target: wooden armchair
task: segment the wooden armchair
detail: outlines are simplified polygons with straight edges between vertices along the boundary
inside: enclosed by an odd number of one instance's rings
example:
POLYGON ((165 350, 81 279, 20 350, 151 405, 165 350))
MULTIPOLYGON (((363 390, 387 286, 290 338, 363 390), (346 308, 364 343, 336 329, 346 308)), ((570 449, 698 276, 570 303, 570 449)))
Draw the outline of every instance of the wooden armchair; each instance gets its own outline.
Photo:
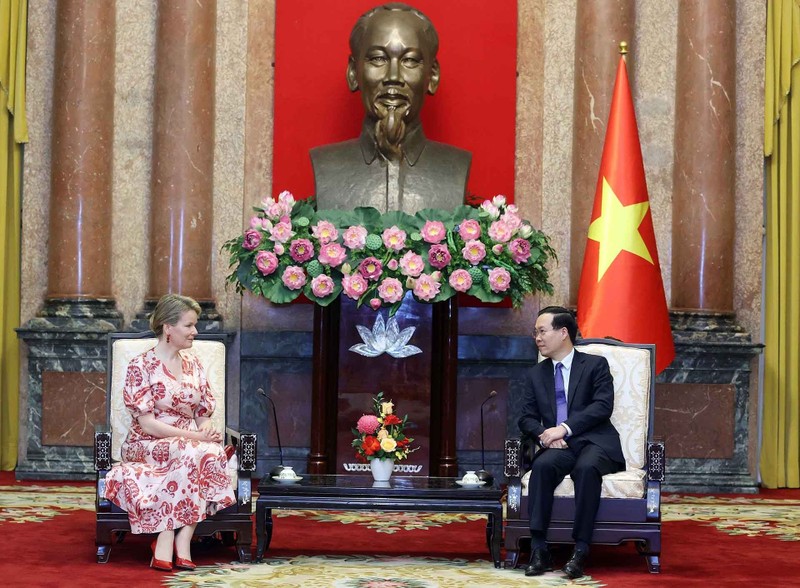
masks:
MULTIPOLYGON (((226 431, 226 442, 236 446, 236 459, 231 458, 228 470, 234 480, 237 503, 200 522, 195 531, 195 536, 207 536, 219 533, 225 544, 236 545, 240 562, 251 562, 252 524, 252 502, 251 474, 256 468, 256 438, 254 434, 239 433, 226 427, 226 398, 227 334, 205 334, 196 336, 191 351, 197 355, 204 367, 216 399, 216 408, 212 419, 217 429, 226 431)), ((96 529, 97 563, 106 563, 109 559, 113 537, 119 544, 130 529, 127 513, 101 496, 106 474, 114 462, 120 461, 121 447, 131 423, 131 416, 124 405, 122 390, 129 361, 137 355, 155 346, 157 341, 151 333, 111 333, 108 340, 107 406, 107 425, 95 431, 94 462, 97 473, 96 504, 96 529)))
MULTIPOLYGON (((660 572, 661 530, 661 485, 664 480, 664 444, 653 440, 653 427, 655 376, 655 349, 653 345, 623 343, 612 340, 584 339, 575 345, 580 351, 606 356, 614 380, 615 404, 611 420, 619 432, 627 466, 626 470, 604 476, 601 497, 592 543, 618 545, 626 541, 635 541, 640 554, 645 555, 650 573, 660 572)), ((519 563, 520 545, 530 541, 527 496, 527 484, 534 444, 520 439, 507 439, 505 445, 504 472, 508 480, 508 497, 505 535, 506 567, 516 567, 519 563)), ((574 486, 568 475, 556 490, 551 521, 546 540, 553 543, 572 543, 572 530, 574 515, 574 486)))

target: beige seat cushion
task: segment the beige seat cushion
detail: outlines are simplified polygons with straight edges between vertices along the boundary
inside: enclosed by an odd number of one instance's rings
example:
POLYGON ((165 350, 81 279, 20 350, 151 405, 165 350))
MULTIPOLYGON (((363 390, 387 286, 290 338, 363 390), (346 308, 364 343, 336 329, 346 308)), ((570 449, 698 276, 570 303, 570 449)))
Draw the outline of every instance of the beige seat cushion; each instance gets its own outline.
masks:
MULTIPOLYGON (((110 387, 110 424, 112 432, 112 460, 121 461, 121 446, 127 436, 132 419, 131 414, 124 405, 123 390, 128 364, 136 356, 154 347, 158 341, 154 338, 142 339, 115 339, 112 344, 112 369, 110 387)), ((205 369, 208 381, 216 401, 216 408, 212 418, 213 427, 221 432, 225 432, 225 379, 226 357, 224 344, 220 341, 202 340, 195 340, 191 349, 183 352, 196 355, 205 369)))
MULTIPOLYGON (((642 498, 645 494, 645 470, 627 470, 603 476, 601 491, 601 498, 642 498)), ((555 491, 555 496, 564 497, 574 496, 574 484, 568 474, 555 491)), ((522 495, 528 495, 528 484, 531 473, 529 470, 522 478, 522 495)))
MULTIPOLYGON (((614 382, 615 402, 611 420, 620 435, 621 444, 626 463, 626 471, 604 476, 601 496, 614 498, 643 497, 645 493, 645 473, 651 378, 650 350, 634 347, 627 347, 593 343, 576 347, 578 351, 603 356, 607 359, 614 382)), ((555 494, 559 496, 570 496, 574 494, 574 485, 568 476, 557 488, 555 494)), ((527 495, 527 483, 530 471, 523 476, 523 495, 527 495)))

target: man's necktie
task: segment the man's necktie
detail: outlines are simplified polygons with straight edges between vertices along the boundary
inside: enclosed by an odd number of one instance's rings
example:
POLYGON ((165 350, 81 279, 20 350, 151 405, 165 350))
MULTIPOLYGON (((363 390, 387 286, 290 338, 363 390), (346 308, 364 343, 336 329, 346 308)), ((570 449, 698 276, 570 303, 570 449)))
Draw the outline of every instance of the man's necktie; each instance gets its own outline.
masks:
POLYGON ((555 365, 555 384, 556 406, 556 426, 557 426, 567 420, 567 402, 563 377, 562 371, 563 365, 560 361, 555 365))

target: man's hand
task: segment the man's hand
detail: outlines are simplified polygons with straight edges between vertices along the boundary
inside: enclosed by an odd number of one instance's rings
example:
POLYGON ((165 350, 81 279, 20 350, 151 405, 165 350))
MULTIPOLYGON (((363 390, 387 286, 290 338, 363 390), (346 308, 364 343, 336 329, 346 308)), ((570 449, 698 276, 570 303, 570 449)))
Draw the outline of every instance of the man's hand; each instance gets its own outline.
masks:
POLYGON ((550 448, 564 448, 568 445, 563 440, 567 433, 567 429, 560 425, 559 426, 548 428, 539 436, 540 443, 545 447, 550 448))

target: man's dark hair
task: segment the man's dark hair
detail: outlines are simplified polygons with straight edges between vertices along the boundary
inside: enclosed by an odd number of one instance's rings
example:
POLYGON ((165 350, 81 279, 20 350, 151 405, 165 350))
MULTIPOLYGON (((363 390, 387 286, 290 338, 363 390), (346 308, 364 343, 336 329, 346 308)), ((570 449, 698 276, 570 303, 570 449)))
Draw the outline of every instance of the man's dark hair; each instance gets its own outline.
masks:
POLYGON ((553 314, 552 323, 553 329, 556 330, 566 327, 572 344, 574 345, 576 341, 578 326, 575 318, 569 310, 563 307, 557 306, 549 306, 540 310, 537 316, 545 314, 553 314))
POLYGON ((438 51, 439 41, 438 35, 431 21, 427 16, 417 9, 406 4, 393 2, 371 9, 365 13, 358 19, 351 32, 349 43, 352 55, 356 55, 362 39, 366 31, 369 19, 376 13, 380 11, 399 11, 410 12, 422 20, 422 27, 423 33, 432 50, 432 57, 435 58, 438 51))

